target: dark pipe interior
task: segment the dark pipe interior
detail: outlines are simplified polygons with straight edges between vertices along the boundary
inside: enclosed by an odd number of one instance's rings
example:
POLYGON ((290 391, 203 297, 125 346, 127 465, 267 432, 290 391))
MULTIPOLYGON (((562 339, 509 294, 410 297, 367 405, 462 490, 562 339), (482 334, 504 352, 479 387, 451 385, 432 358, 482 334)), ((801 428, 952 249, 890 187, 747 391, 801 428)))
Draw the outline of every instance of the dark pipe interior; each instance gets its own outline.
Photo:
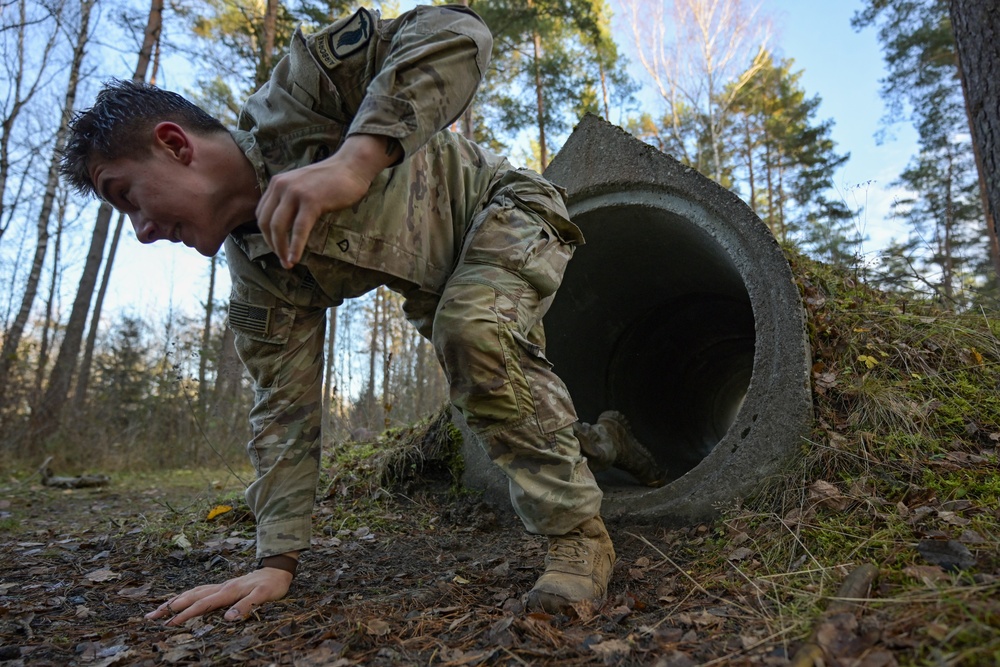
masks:
MULTIPOLYGON (((578 249, 546 320, 548 356, 571 391, 581 420, 591 422, 605 409, 620 409, 629 419, 636 435, 677 478, 698 464, 725 435, 740 408, 750 382, 754 356, 754 321, 748 292, 731 258, 708 232, 684 218, 654 206, 621 205, 575 214, 574 221, 582 228, 588 243, 578 249)), ((605 488, 629 482, 627 474, 612 471, 599 478, 605 488)))

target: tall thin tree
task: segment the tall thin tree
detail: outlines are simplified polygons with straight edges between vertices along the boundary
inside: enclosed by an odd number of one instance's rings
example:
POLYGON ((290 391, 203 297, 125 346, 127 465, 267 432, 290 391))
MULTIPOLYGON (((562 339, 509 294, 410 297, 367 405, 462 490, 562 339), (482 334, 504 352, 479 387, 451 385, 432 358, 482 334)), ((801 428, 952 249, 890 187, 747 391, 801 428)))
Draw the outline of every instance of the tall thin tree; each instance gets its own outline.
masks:
POLYGON ((991 235, 991 245, 994 270, 1000 275, 1000 249, 997 244, 1000 233, 1000 143, 1000 88, 996 82, 1000 73, 1000 12, 994 0, 949 0, 949 8, 963 90, 972 138, 972 142, 988 229, 991 235))
MULTIPOLYGON (((6 377, 12 363, 15 359, 36 296, 49 241, 49 224, 59 184, 59 168, 60 156, 68 137, 68 129, 75 102, 83 59, 88 39, 91 11, 96 0, 81 0, 80 13, 76 41, 74 45, 60 122, 48 170, 42 204, 36 223, 36 247, 26 286, 18 313, 0 349, 0 377, 6 377)), ((5 382, 0 382, 0 404, 4 403, 5 382)))

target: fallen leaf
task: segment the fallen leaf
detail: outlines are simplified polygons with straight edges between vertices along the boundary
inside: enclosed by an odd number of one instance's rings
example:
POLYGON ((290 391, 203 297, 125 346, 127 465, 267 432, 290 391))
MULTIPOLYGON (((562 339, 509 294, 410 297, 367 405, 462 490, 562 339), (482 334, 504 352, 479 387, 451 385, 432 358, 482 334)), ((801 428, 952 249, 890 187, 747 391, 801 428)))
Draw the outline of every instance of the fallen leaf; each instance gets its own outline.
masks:
POLYGON ((116 579, 120 577, 120 574, 114 572, 108 568, 102 568, 83 575, 88 580, 97 583, 103 582, 116 579))
POLYGON ((625 605, 621 605, 610 610, 607 614, 611 620, 617 623, 622 621, 626 617, 632 613, 632 609, 625 605))
POLYGON ((178 646, 169 649, 164 653, 162 655, 161 660, 170 664, 174 664, 185 660, 194 654, 194 649, 182 646, 178 646))
POLYGON ((580 621, 585 622, 589 621, 595 616, 596 612, 595 606, 592 600, 585 598, 577 602, 572 603, 571 606, 580 621))
POLYGON ((838 488, 834 485, 824 480, 817 480, 809 486, 809 497, 814 500, 820 505, 836 511, 843 511, 849 506, 849 500, 841 494, 838 488))
POLYGON ((971 520, 960 516, 954 512, 948 511, 938 511, 938 517, 946 523, 953 525, 965 526, 970 524, 971 520))
POLYGON ((836 384, 837 374, 833 372, 826 372, 824 373, 814 374, 815 385, 822 388, 833 388, 836 384))
POLYGON ((727 560, 732 561, 737 561, 744 560, 752 556, 754 552, 750 549, 746 547, 739 547, 732 552, 728 555, 727 560))
POLYGON ((948 636, 950 629, 946 626, 937 622, 928 622, 926 626, 927 635, 938 641, 943 641, 948 636))
POLYGON ((903 569, 904 574, 922 582, 927 586, 933 588, 936 582, 947 580, 951 578, 939 566, 925 565, 911 565, 903 569))
POLYGON ((721 617, 713 614, 707 611, 703 611, 702 613, 692 619, 695 625, 700 628, 707 628, 721 625, 725 620, 721 617))
POLYGON ((966 544, 984 544, 987 542, 985 538, 975 530, 968 529, 964 530, 959 538, 959 541, 966 544))
POLYGON ((383 636, 388 634, 391 630, 390 625, 385 621, 381 619, 374 619, 366 624, 368 634, 376 636, 383 636))
POLYGON ((940 566, 949 571, 968 568, 975 564, 976 560, 967 547, 954 540, 944 540, 924 539, 919 542, 917 548, 919 552, 928 562, 940 566))
POLYGON ((822 647, 828 655, 839 657, 850 657, 858 654, 858 625, 856 617, 851 613, 840 613, 831 616, 820 623, 815 634, 817 643, 822 647))
POLYGON ((590 649, 596 653, 605 663, 610 664, 617 662, 631 652, 631 647, 626 641, 619 639, 611 639, 590 646, 590 649))
POLYGON ((207 520, 212 520, 221 515, 232 511, 234 507, 227 505, 217 505, 210 510, 207 515, 207 520))
POLYGON ((152 582, 149 582, 139 587, 121 589, 118 593, 119 596, 130 598, 140 598, 148 596, 149 593, 152 587, 152 582))
POLYGON ((859 667, 898 667, 898 663, 894 655, 890 652, 885 650, 877 649, 865 654, 858 666, 859 667))

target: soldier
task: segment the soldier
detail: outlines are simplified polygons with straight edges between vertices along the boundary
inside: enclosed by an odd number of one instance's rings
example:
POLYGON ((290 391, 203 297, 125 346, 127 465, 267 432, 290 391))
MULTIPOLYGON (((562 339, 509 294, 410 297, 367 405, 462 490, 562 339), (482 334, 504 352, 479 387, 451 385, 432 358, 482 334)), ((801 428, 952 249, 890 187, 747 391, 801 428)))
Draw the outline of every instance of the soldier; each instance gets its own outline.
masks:
POLYGON ((493 39, 481 19, 464 7, 419 7, 390 21, 365 8, 308 37, 299 31, 269 81, 246 101, 234 132, 180 96, 142 84, 117 80, 104 86, 93 107, 76 115, 61 170, 78 190, 95 194, 129 216, 140 242, 178 241, 210 257, 224 244, 233 282, 228 321, 239 353, 255 384, 248 452, 258 475, 245 494, 257 521, 258 569, 220 584, 200 586, 176 596, 146 616, 174 625, 222 607, 228 620, 245 618, 255 606, 286 595, 302 550, 309 548, 312 509, 320 459, 321 375, 326 310, 383 284, 404 296, 404 315, 432 342, 450 385, 450 396, 491 457, 509 477, 512 504, 528 531, 550 538, 545 570, 528 596, 529 606, 557 613, 577 601, 604 597, 616 555, 599 513, 602 497, 573 428, 604 462, 631 469, 643 483, 657 483, 661 477, 647 452, 632 438, 618 413, 605 413, 594 427, 579 426, 567 390, 546 362, 542 320, 582 233, 569 220, 561 191, 535 173, 517 168, 454 133, 444 131, 469 105, 489 62, 493 39))

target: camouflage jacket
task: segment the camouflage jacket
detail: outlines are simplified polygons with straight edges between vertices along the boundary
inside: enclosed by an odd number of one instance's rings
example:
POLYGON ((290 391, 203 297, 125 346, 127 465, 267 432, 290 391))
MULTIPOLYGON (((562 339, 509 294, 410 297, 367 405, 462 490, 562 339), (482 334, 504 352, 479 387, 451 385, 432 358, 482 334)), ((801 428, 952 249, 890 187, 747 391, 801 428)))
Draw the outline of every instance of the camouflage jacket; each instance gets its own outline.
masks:
POLYGON ((258 475, 247 491, 247 500, 258 521, 258 557, 308 548, 320 450, 321 382, 325 309, 384 284, 406 296, 406 316, 428 335, 437 300, 459 255, 467 228, 494 188, 512 179, 529 199, 535 191, 555 192, 538 176, 511 169, 507 162, 453 133, 440 131, 458 118, 470 102, 488 64, 493 39, 482 21, 466 8, 420 7, 390 21, 364 9, 308 37, 296 31, 288 55, 277 65, 270 81, 246 101, 234 137, 256 170, 262 192, 272 175, 323 159, 335 151, 346 137, 357 132, 395 137, 407 157, 378 176, 366 197, 352 208, 322 216, 311 234, 301 264, 286 272, 254 226, 239 229, 226 240, 226 253, 233 281, 229 321, 236 334, 239 353, 255 381, 255 406, 251 412, 253 439, 247 447, 258 475))

